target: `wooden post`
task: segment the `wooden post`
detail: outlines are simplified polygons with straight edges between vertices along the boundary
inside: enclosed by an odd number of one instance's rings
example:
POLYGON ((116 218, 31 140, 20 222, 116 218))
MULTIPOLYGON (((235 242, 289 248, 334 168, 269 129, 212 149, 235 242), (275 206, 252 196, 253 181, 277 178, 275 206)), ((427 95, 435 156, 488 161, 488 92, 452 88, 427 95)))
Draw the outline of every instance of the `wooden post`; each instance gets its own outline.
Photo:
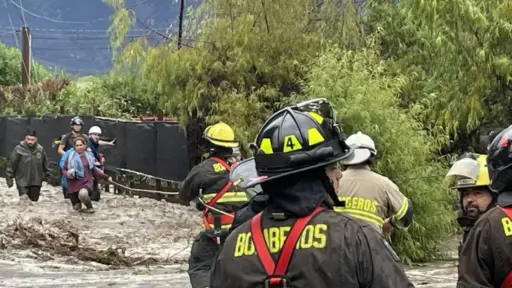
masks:
POLYGON ((185 0, 180 0, 180 7, 179 20, 178 35, 178 39, 177 48, 180 49, 181 49, 182 45, 183 27, 184 16, 184 12, 185 0))
POLYGON ((22 85, 26 87, 30 84, 30 79, 31 57, 31 36, 29 27, 23 26, 21 29, 21 39, 22 47, 21 71, 22 85))

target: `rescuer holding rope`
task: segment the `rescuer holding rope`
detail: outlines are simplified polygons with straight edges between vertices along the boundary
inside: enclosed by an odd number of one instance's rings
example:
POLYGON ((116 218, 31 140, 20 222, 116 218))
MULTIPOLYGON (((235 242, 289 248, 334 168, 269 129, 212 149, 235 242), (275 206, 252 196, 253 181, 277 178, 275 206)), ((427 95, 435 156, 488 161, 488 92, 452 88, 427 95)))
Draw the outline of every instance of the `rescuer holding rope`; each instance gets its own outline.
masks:
POLYGON ((283 287, 305 288, 358 287, 414 287, 407 278, 393 249, 366 223, 333 211, 333 205, 342 205, 337 197, 332 179, 326 173, 341 173, 336 166, 337 162, 344 160, 353 152, 345 142, 333 111, 326 99, 316 99, 279 110, 265 122, 256 139, 255 167, 259 176, 248 180, 245 188, 261 185, 262 189, 269 197, 268 206, 260 213, 234 230, 228 237, 212 271, 210 288, 283 287))
POLYGON ((512 287, 512 151, 512 126, 508 126, 496 136, 488 147, 487 164, 490 180, 489 189, 497 195, 497 205, 489 210, 478 219, 469 233, 463 245, 459 260, 459 276, 457 288, 470 287, 495 287, 508 288, 512 287))
POLYGON ((358 132, 347 138, 346 142, 350 147, 354 148, 354 153, 346 160, 342 162, 347 168, 343 173, 343 177, 340 181, 339 194, 339 200, 345 203, 345 207, 335 207, 336 211, 350 214, 352 217, 366 221, 376 229, 376 231, 386 237, 392 232, 393 228, 407 228, 412 224, 413 216, 413 205, 411 201, 402 194, 396 184, 386 177, 372 171, 370 167, 375 161, 377 153, 374 141, 368 135, 358 132))
POLYGON ((459 247, 459 255, 463 244, 466 240, 469 233, 480 216, 496 205, 496 194, 491 192, 489 188, 489 177, 486 159, 488 155, 483 155, 471 153, 467 153, 454 163, 446 176, 449 188, 458 190, 460 202, 460 208, 457 212, 457 221, 463 231, 463 237, 459 247))
POLYGON ((231 127, 222 121, 205 129, 203 136, 207 141, 208 155, 204 161, 192 168, 184 182, 179 192, 180 199, 195 205, 198 210, 202 210, 203 223, 205 230, 195 237, 191 250, 188 272, 192 288, 208 287, 210 279, 210 272, 216 256, 227 234, 233 220, 234 213, 247 202, 246 194, 242 191, 238 191, 229 178, 231 167, 236 162, 233 156, 233 148, 238 148, 239 144, 231 127))
MULTIPOLYGON (((101 128, 98 126, 92 126, 89 130, 88 146, 88 150, 93 154, 97 162, 95 163, 96 167, 104 171, 103 167, 105 159, 102 153, 99 153, 100 139, 102 132, 101 128)), ((91 201, 99 201, 101 196, 101 190, 99 186, 98 182, 95 178, 94 181, 91 196, 91 201)), ((109 145, 115 145, 114 142, 105 142, 109 145)))

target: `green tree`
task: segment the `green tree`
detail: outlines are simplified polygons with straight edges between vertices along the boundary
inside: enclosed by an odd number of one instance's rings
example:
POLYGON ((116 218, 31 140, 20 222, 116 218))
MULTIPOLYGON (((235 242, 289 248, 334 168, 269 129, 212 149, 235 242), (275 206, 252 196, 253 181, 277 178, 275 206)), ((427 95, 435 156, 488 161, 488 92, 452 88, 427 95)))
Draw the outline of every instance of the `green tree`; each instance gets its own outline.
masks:
POLYGON ((452 221, 453 217, 449 207, 451 195, 441 183, 446 169, 437 161, 431 157, 444 139, 435 138, 428 134, 410 112, 400 107, 399 91, 407 84, 407 76, 392 76, 386 73, 386 63, 380 59, 377 51, 371 43, 368 48, 355 51, 346 51, 335 46, 324 51, 312 68, 305 83, 304 99, 319 97, 328 99, 335 105, 338 117, 345 131, 349 134, 363 131, 375 140, 378 151, 376 170, 394 181, 400 188, 414 203, 414 221, 407 234, 398 230, 393 237, 393 245, 399 255, 407 261, 424 261, 437 257, 444 238, 453 231, 452 221))
MULTIPOLYGON (((18 49, 13 48, 5 46, 3 43, 0 43, 0 86, 10 86, 22 83, 21 82, 21 55, 18 49)), ((42 66, 34 61, 32 61, 31 66, 31 82, 36 83, 46 78, 50 75, 48 71, 42 66)))
POLYGON ((204 124, 221 120, 234 126, 239 139, 246 144, 253 139, 265 118, 284 105, 308 98, 327 97, 333 102, 348 133, 363 130, 376 138, 381 156, 377 169, 397 182, 406 195, 414 200, 417 218, 409 233, 399 233, 392 239, 400 255, 414 261, 427 261, 438 254, 442 239, 450 232, 449 195, 441 186, 442 168, 432 158, 433 153, 446 139, 426 130, 416 119, 421 116, 416 104, 405 109, 400 107, 400 91, 413 84, 413 78, 393 68, 393 62, 381 61, 378 56, 379 46, 373 43, 376 35, 366 36, 350 2, 339 7, 339 1, 323 1, 322 5, 316 6, 314 1, 306 0, 284 1, 213 0, 204 2, 198 9, 190 13, 185 48, 178 50, 173 40, 158 46, 150 46, 143 38, 124 46, 124 36, 132 22, 132 12, 124 8, 122 0, 109 0, 116 11, 111 25, 112 45, 116 49, 117 71, 135 73, 137 81, 145 83, 150 101, 166 112, 176 115, 187 128, 190 149, 195 150, 204 124), (396 75, 387 75, 386 71, 393 71, 396 75))
POLYGON ((422 122, 430 128, 442 127, 452 134, 463 132, 468 133, 482 125, 491 124, 504 125, 510 123, 511 117, 510 113, 512 90, 511 76, 512 72, 512 4, 508 1, 477 1, 473 0, 451 1, 429 1, 414 0, 399 2, 398 8, 387 5, 377 5, 372 8, 368 23, 373 31, 379 31, 382 40, 381 51, 383 56, 390 61, 390 72, 409 75, 413 81, 409 81, 409 85, 403 88, 401 100, 404 106, 421 104, 422 122))

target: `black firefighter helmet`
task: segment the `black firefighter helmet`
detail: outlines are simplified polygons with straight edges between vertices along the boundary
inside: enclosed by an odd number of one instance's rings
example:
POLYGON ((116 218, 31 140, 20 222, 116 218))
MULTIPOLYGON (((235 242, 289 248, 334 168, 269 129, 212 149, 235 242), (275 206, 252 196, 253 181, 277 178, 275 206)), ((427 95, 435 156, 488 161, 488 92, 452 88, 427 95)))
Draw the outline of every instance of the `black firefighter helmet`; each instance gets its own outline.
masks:
POLYGON ((255 167, 256 173, 246 173, 254 176, 244 180, 241 188, 249 188, 285 176, 333 164, 350 156, 353 151, 345 142, 345 138, 335 118, 334 112, 328 101, 322 98, 306 101, 293 106, 287 107, 277 112, 266 121, 257 136, 253 145, 254 157, 240 164, 241 168, 245 165, 255 167))
POLYGON ((500 132, 492 141, 488 148, 488 154, 487 161, 490 180, 490 188, 493 192, 498 194, 498 204, 502 206, 508 206, 512 205, 512 125, 500 132))

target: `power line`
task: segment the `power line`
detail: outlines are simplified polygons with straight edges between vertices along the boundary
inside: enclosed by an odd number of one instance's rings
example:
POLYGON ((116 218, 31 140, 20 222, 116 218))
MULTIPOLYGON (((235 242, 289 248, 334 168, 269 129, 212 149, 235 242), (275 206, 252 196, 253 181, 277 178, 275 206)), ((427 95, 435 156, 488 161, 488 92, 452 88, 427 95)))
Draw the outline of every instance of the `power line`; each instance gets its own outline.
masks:
POLYGON ((106 50, 110 50, 112 48, 108 47, 92 47, 88 48, 66 47, 32 47, 33 50, 38 51, 84 51, 106 50))
MULTIPOLYGON (((46 17, 35 13, 23 8, 23 7, 19 5, 12 0, 8 0, 17 7, 23 12, 23 11, 30 15, 34 16, 34 17, 42 19, 56 23, 69 24, 87 24, 95 22, 107 20, 104 18, 100 18, 85 22, 79 21, 68 21, 58 20, 46 17)), ((20 4, 21 2, 21 0, 20 0, 20 4)))
POLYGON ((23 7, 22 0, 19 0, 20 4, 21 9, 20 7, 23 22, 25 27, 26 26, 28 25, 26 21, 23 7))
MULTIPOLYGON (((108 33, 108 29, 58 29, 38 28, 31 28, 32 31, 36 31, 55 32, 63 32, 82 33, 108 33)), ((129 33, 130 32, 147 32, 148 29, 130 29, 129 33)), ((152 28, 152 30, 161 31, 166 31, 169 29, 167 28, 152 28)), ((0 29, 9 29, 12 27, 1 27, 0 25, 0 29)), ((6 0, 4 0, 5 3, 6 0)))
MULTIPOLYGON (((37 35, 32 35, 32 39, 47 40, 52 40, 79 41, 102 41, 100 40, 108 41, 110 37, 65 37, 45 36, 46 35, 41 36, 36 34, 37 35)), ((128 35, 127 38, 132 38, 145 37, 152 36, 153 39, 161 39, 155 35, 128 35)))
POLYGON ((6 12, 8 16, 9 22, 11 26, 12 32, 13 33, 17 48, 19 49, 19 44, 15 30, 12 20, 12 19, 9 12, 9 8, 8 8, 6 0, 4 0, 4 4, 6 8, 6 12))

